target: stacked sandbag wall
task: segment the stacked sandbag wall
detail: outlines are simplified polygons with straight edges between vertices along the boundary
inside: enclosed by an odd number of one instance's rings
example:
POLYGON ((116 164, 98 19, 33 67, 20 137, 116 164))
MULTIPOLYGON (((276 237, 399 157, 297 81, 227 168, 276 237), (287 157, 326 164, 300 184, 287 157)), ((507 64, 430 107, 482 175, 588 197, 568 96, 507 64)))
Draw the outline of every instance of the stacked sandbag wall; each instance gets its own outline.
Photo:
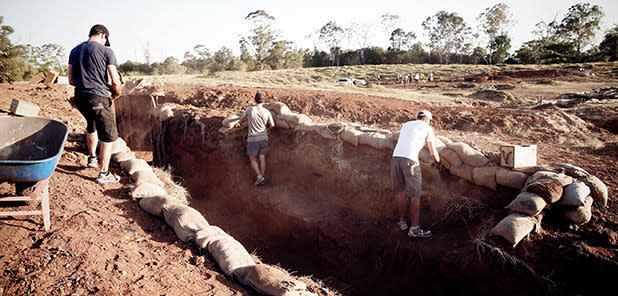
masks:
POLYGON ((592 207, 593 203, 601 209, 607 207, 608 193, 606 185, 597 178, 578 167, 568 164, 559 164, 527 168, 531 175, 527 178, 521 189, 521 193, 505 207, 511 213, 490 230, 490 235, 502 237, 512 245, 515 246, 537 227, 539 227, 545 211, 557 212, 563 223, 575 228, 590 221, 592 216, 592 207))

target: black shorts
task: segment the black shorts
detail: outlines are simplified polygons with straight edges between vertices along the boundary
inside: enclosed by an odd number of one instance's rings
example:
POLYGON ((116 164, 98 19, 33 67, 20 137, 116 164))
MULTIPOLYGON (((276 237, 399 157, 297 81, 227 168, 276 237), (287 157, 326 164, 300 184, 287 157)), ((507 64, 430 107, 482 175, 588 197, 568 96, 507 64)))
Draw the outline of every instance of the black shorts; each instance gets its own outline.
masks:
POLYGON ((114 142, 118 137, 116 125, 115 115, 112 109, 112 102, 110 98, 88 93, 77 93, 75 96, 75 104, 77 108, 87 121, 87 127, 86 129, 88 133, 94 133, 96 129, 99 141, 108 142, 114 142))

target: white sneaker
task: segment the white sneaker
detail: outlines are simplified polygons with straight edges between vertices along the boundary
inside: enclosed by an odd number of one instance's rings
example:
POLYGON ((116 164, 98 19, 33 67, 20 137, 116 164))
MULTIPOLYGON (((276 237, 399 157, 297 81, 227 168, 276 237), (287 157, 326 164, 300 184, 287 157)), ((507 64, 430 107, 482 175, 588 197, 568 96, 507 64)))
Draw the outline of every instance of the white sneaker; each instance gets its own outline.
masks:
POLYGON ((427 238, 432 236, 432 232, 429 230, 424 230, 422 229, 418 226, 414 227, 410 227, 410 229, 408 232, 408 236, 414 238, 427 238))
POLYGON ((111 173, 112 172, 108 172, 106 173, 99 173, 98 177, 97 177, 96 181, 101 184, 118 182, 120 181, 120 177, 111 173))
POLYGON ((408 226, 406 222, 398 221, 397 224, 402 231, 404 231, 408 229, 408 226))
POLYGON ((98 163, 97 158, 96 156, 89 156, 88 158, 87 167, 96 168, 98 167, 98 163))
POLYGON ((263 176, 259 175, 256 180, 254 184, 255 185, 257 186, 258 185, 262 184, 265 180, 265 178, 263 176))

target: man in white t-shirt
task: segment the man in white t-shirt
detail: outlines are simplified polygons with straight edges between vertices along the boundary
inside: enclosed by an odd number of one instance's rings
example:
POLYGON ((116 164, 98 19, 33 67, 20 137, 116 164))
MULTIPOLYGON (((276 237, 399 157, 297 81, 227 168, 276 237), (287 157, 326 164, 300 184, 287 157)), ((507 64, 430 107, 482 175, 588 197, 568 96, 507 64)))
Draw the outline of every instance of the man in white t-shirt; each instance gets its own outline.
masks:
POLYGON ((259 185, 265 183, 265 176, 266 160, 265 156, 268 151, 268 136, 267 129, 272 128, 275 126, 273 118, 269 110, 263 107, 264 97, 264 93, 258 91, 254 97, 256 104, 248 108, 241 117, 241 121, 248 118, 247 156, 249 156, 252 169, 258 175, 254 185, 259 185), (259 165, 257 159, 258 155, 259 157, 259 165))
POLYGON ((398 224, 401 230, 407 230, 408 226, 406 220, 406 210, 409 204, 410 228, 408 232, 408 236, 413 237, 430 237, 432 234, 430 230, 424 230, 420 228, 419 224, 422 177, 418 155, 422 148, 426 145, 433 159, 438 163, 441 161, 435 145, 433 128, 429 125, 432 119, 432 114, 426 110, 421 110, 417 116, 417 120, 406 122, 401 128, 397 144, 394 150, 391 165, 391 171, 392 187, 395 194, 398 209, 399 219, 398 224))

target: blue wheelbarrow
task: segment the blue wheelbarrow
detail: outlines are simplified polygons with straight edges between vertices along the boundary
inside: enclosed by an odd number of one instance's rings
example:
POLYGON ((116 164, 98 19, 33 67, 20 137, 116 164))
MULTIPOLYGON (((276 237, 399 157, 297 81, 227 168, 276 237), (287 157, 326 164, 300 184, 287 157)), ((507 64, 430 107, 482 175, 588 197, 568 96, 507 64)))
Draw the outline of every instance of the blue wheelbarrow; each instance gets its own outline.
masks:
POLYGON ((50 177, 54 171, 61 156, 68 133, 68 126, 56 120, 34 117, 0 117, 0 182, 15 182, 16 196, 0 197, 0 202, 7 201, 41 201, 41 211, 24 211, 0 212, 0 216, 43 215, 45 231, 50 230, 49 196, 48 184, 50 177))

